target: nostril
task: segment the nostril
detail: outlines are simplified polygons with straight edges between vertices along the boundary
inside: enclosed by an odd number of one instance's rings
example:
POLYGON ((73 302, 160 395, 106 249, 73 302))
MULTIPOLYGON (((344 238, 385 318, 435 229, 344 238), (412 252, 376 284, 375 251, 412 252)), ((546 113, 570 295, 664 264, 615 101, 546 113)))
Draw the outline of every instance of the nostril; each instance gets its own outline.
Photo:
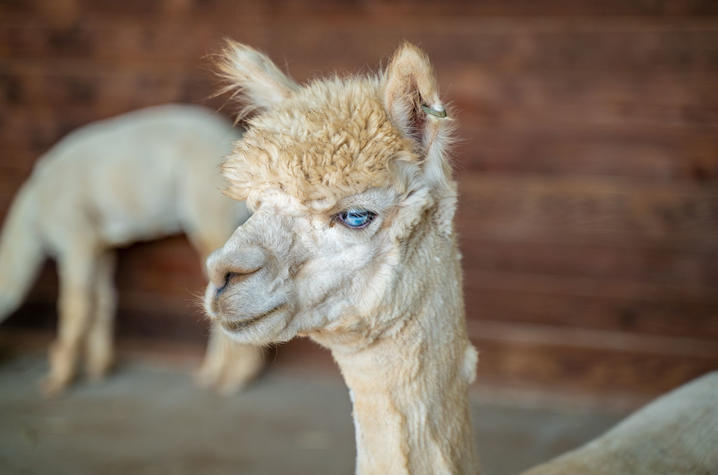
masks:
POLYGON ((216 294, 220 294, 228 288, 255 274, 263 268, 266 258, 263 250, 255 248, 247 248, 237 252, 232 252, 228 251, 223 248, 211 254, 207 260, 207 273, 210 280, 216 290, 216 294))
POLYGON ((229 272, 225 274, 223 285, 217 289, 216 293, 219 294, 223 291, 225 290, 229 283, 232 278, 237 275, 237 274, 233 272, 229 272))

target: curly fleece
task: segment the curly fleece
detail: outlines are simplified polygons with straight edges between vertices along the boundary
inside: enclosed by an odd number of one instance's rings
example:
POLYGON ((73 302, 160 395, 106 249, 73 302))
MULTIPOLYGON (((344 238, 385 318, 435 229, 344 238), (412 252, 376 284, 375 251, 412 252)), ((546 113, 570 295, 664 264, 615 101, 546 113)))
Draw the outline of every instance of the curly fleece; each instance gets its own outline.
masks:
POLYGON ((229 183, 227 195, 239 200, 251 199, 249 193, 275 188, 296 198, 302 205, 309 206, 320 204, 324 207, 331 206, 338 198, 389 184, 391 177, 389 163, 394 160, 418 161, 418 156, 412 152, 413 143, 404 137, 390 120, 382 102, 380 80, 375 77, 355 77, 344 79, 336 78, 312 82, 273 109, 256 116, 248 122, 248 130, 223 166, 223 172, 229 183))

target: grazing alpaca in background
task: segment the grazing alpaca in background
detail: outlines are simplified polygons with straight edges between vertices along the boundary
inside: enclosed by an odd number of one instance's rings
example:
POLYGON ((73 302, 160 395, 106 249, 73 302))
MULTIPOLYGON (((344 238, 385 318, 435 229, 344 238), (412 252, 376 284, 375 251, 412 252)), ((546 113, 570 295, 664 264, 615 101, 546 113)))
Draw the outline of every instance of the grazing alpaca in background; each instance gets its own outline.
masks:
POLYGON ((260 344, 283 341, 305 334, 331 350, 350 389, 356 433, 358 473, 477 473, 477 463, 468 409, 468 386, 474 379, 477 354, 467 338, 461 282, 460 259, 453 224, 457 191, 445 155, 451 123, 440 100, 431 66, 422 52, 408 43, 398 50, 384 75, 315 81, 302 88, 284 75, 266 57, 245 46, 230 43, 222 65, 224 74, 259 114, 250 120, 247 131, 223 166, 230 196, 246 201, 254 213, 208 261, 209 284, 205 304, 210 317, 241 343, 260 344))
MULTIPOLYGON (((474 379, 477 354, 466 336, 459 256, 453 224, 457 190, 444 154, 451 129, 429 62, 422 52, 409 44, 399 48, 383 75, 316 81, 301 87, 283 74, 267 57, 245 46, 230 42, 220 67, 230 83, 227 90, 236 89, 259 114, 248 121, 249 128, 223 166, 230 196, 246 201, 254 213, 208 261, 209 284, 204 303, 209 316, 237 341, 260 345, 306 335, 330 349, 350 389, 357 443, 357 474, 477 473, 478 469, 468 410, 468 386, 474 379)), ((710 473, 718 468, 715 449, 718 439, 718 373, 714 373, 651 404, 596 441, 535 469, 535 474, 620 473, 710 473)))
MULTIPOLYGON (((221 195, 221 179, 217 165, 239 135, 227 121, 201 107, 170 105, 146 109, 86 126, 68 135, 41 158, 28 181, 20 189, 9 211, 0 240, 0 322, 19 306, 45 257, 49 255, 57 260, 60 282, 58 337, 50 352, 50 372, 44 386, 48 393, 58 393, 73 379, 81 351, 85 352, 87 374, 96 378, 105 374, 113 360, 112 334, 115 299, 113 283, 114 247, 184 232, 203 258, 223 243, 235 227, 250 215, 245 206, 221 195)), ((232 343, 213 328, 205 361, 198 375, 199 382, 229 392, 253 376, 261 366, 260 349, 232 343)))

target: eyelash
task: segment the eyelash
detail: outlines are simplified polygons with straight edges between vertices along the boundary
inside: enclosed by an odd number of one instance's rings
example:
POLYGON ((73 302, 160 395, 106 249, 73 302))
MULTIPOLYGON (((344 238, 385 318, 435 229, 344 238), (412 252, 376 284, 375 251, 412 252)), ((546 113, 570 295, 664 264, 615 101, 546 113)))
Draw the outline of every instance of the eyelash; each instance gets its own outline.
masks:
POLYGON ((350 208, 334 215, 332 219, 332 223, 338 221, 346 227, 353 230, 357 230, 365 228, 373 221, 376 216, 376 213, 363 209, 356 209, 350 208), (352 218, 356 218, 359 217, 359 220, 367 219, 356 226, 352 225, 352 218))

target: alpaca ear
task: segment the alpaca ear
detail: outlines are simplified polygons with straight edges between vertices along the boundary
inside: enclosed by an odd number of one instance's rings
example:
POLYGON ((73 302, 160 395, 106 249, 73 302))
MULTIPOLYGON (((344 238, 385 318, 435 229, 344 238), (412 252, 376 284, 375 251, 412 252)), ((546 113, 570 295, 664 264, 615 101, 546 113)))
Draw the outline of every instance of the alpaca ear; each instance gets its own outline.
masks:
POLYGON ((445 184, 450 180, 451 171, 445 156, 450 139, 451 122, 444 105, 438 95, 437 82, 428 58, 420 49, 406 42, 395 53, 385 73, 383 88, 384 106, 392 122, 406 136, 414 141, 417 149, 424 157, 424 173, 430 181, 445 184))
POLYGON ((226 39, 226 45, 220 56, 218 63, 219 75, 225 80, 226 84, 218 93, 218 95, 231 92, 231 98, 239 98, 244 106, 237 116, 240 118, 256 110, 267 110, 290 97, 299 87, 297 83, 280 71, 278 67, 265 55, 248 46, 226 39))

